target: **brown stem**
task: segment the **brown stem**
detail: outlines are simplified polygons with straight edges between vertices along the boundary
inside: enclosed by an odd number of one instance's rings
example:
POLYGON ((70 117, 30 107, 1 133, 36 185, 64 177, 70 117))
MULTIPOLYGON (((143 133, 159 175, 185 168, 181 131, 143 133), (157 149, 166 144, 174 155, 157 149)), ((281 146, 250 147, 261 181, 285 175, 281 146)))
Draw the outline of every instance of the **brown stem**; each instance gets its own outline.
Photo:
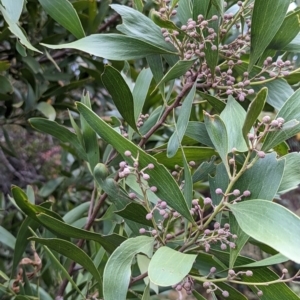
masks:
POLYGON ((142 279, 143 279, 148 276, 148 272, 146 272, 144 273, 139 275, 131 279, 129 286, 130 287, 136 282, 142 279))

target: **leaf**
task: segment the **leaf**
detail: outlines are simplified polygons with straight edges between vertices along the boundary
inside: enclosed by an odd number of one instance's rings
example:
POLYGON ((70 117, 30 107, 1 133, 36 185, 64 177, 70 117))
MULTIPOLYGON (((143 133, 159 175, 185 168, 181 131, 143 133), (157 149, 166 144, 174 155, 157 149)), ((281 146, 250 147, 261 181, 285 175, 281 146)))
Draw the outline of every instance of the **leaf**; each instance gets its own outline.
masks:
POLYGON ((245 152, 248 148, 243 138, 242 128, 246 118, 246 113, 242 106, 231 96, 229 96, 226 107, 225 108, 220 115, 220 117, 223 121, 225 125, 228 135, 228 147, 227 152, 229 153, 234 147, 240 152, 245 152))
POLYGON ((189 92, 182 104, 179 116, 176 124, 175 125, 175 129, 173 133, 168 142, 167 153, 168 158, 169 158, 173 157, 176 153, 180 145, 186 129, 188 124, 189 119, 191 112, 192 105, 195 95, 196 88, 196 84, 194 84, 192 88, 189 92))
POLYGON ((54 121, 56 117, 56 112, 52 105, 46 102, 39 102, 36 107, 36 109, 40 111, 43 115, 47 117, 49 120, 54 121))
POLYGON ((195 60, 196 59, 191 59, 193 60, 180 60, 175 63, 168 71, 160 81, 152 92, 152 93, 161 85, 168 82, 173 79, 176 79, 185 74, 191 67, 194 64, 195 60))
POLYGON ((114 68, 108 65, 107 65, 102 75, 102 81, 106 88, 110 94, 118 110, 126 122, 136 131, 138 131, 136 126, 136 122, 134 114, 133 115, 134 110, 134 106, 133 97, 131 92, 127 84, 121 74, 114 68))
POLYGON ((197 94, 199 94, 203 100, 205 100, 219 113, 221 113, 226 106, 226 103, 225 103, 219 99, 215 97, 205 93, 198 91, 197 90, 197 94))
POLYGON ((252 194, 250 196, 242 199, 263 199, 272 201, 277 192, 281 182, 284 173, 285 163, 284 159, 278 160, 276 158, 275 152, 268 154, 262 159, 258 159, 255 164, 242 175, 238 180, 234 186, 234 189, 239 189, 242 194, 245 190, 249 190, 252 194))
MULTIPOLYGON (((188 147, 183 147, 183 150, 187 161, 194 161, 197 163, 199 163, 210 158, 212 156, 217 154, 215 150, 211 148, 206 147, 186 146, 188 147)), ((154 155, 154 157, 158 162, 163 164, 166 168, 174 169, 175 165, 183 166, 182 155, 180 148, 176 153, 172 158, 168 158, 166 152, 161 152, 157 154, 154 155)))
POLYGON ((72 33, 77 39, 83 38, 85 35, 83 28, 77 13, 71 3, 67 0, 38 0, 42 6, 45 11, 56 21, 62 26, 72 33))
POLYGON ((254 100, 250 103, 243 126, 242 131, 244 139, 247 144, 249 143, 248 134, 251 130, 256 121, 264 107, 268 92, 268 88, 262 88, 257 94, 254 100))
POLYGON ((130 280, 131 274, 131 265, 134 258, 138 253, 142 253, 151 258, 154 244, 154 238, 143 236, 138 236, 140 237, 131 238, 122 243, 112 254, 109 258, 106 264, 104 271, 103 278, 104 278, 103 285, 103 292, 105 300, 125 300, 130 280))
POLYGON ((204 123, 196 121, 189 121, 185 133, 185 135, 199 142, 200 143, 205 145, 209 147, 213 147, 214 146, 210 139, 209 135, 208 134, 204 123))
POLYGON ((258 261, 251 263, 239 266, 238 267, 248 268, 259 267, 267 266, 268 267, 272 265, 279 264, 289 261, 287 260, 290 260, 281 254, 279 253, 274 255, 258 261))
POLYGON ((24 192, 23 190, 18 187, 13 185, 11 189, 12 194, 15 201, 19 208, 28 216, 36 221, 38 221, 37 216, 35 216, 39 213, 43 213, 48 215, 55 219, 63 221, 62 220, 62 218, 55 212, 42 206, 38 206, 30 203, 27 196, 24 192))
POLYGON ((146 68, 148 69, 143 69, 139 74, 136 80, 136 82, 133 89, 132 94, 134 105, 134 116, 136 122, 142 112, 143 108, 147 95, 153 76, 150 68, 146 68))
POLYGON ((89 231, 77 228, 55 219, 45 214, 41 213, 37 215, 38 221, 48 228, 52 232, 68 237, 75 238, 79 239, 92 240, 99 243, 107 252, 112 253, 116 247, 117 247, 123 242, 125 238, 121 236, 115 234, 107 236, 103 236, 97 233, 89 232, 89 231))
POLYGON ((27 38, 24 34, 20 27, 19 27, 17 23, 10 19, 10 16, 6 10, 0 4, 0 11, 1 11, 4 18, 9 27, 9 29, 19 40, 21 44, 22 44, 29 49, 37 52, 41 53, 43 53, 31 45, 27 38))
POLYGON ((48 247, 53 250, 69 258, 77 263, 83 267, 92 274, 94 279, 97 281, 98 285, 99 293, 102 294, 102 279, 100 274, 88 254, 77 246, 70 242, 61 239, 53 238, 46 239, 44 238, 31 237, 30 239, 48 247))
POLYGON ((228 151, 228 146, 229 144, 227 130, 224 122, 219 115, 214 115, 212 116, 205 112, 204 113, 204 122, 209 136, 215 148, 219 154, 226 168, 228 167, 227 155, 228 151))
POLYGON ((283 51, 293 52, 298 53, 300 52, 300 34, 298 34, 289 44, 284 47, 283 51))
POLYGON ((29 121, 30 125, 34 128, 42 132, 47 133, 53 136, 61 141, 61 142, 70 143, 71 146, 74 147, 78 154, 82 159, 87 160, 85 150, 78 140, 77 136, 65 127, 53 121, 48 120, 41 118, 30 118, 29 121))
POLYGON ((123 137, 107 124, 93 112, 81 103, 76 103, 79 111, 90 125, 104 140, 112 145, 122 156, 129 164, 133 163, 132 159, 124 155, 125 151, 129 150, 134 157, 139 157, 139 168, 145 168, 150 163, 154 164, 155 168, 150 170, 148 168, 147 172, 150 176, 149 185, 158 187, 157 196, 165 200, 168 204, 170 206, 190 221, 193 221, 186 204, 183 195, 174 179, 165 167, 157 162, 151 155, 149 155, 130 141, 123 137))
POLYGON ((268 133, 264 141, 262 148, 263 151, 266 151, 281 143, 283 141, 287 139, 300 132, 300 127, 299 123, 300 119, 300 113, 298 108, 300 101, 299 102, 300 96, 300 88, 287 99, 285 103, 278 113, 276 118, 280 117, 284 119, 285 121, 283 128, 272 132, 268 133))
POLYGON ((182 253, 165 246, 158 249, 153 256, 150 262, 148 271, 148 275, 151 281, 152 282, 160 286, 170 286, 178 283, 186 277, 190 271, 197 256, 198 255, 188 254, 182 253))
POLYGON ((191 173, 191 171, 182 146, 181 145, 180 149, 182 153, 182 157, 184 169, 184 180, 183 193, 187 204, 190 209, 192 207, 193 189, 193 183, 191 173))
POLYGON ((287 192, 293 189, 297 188, 300 183, 300 153, 293 152, 286 155, 280 159, 285 160, 285 166, 283 175, 282 180, 278 189, 278 193, 282 194, 287 192))
POLYGON ((16 23, 18 22, 22 12, 24 4, 24 0, 13 0, 15 1, 7 0, 1 0, 3 6, 4 6, 7 13, 7 14, 11 20, 11 21, 16 23))
POLYGON ((153 227, 152 221, 146 219, 146 214, 147 216, 148 212, 144 206, 137 203, 132 203, 134 202, 130 203, 122 210, 116 211, 115 212, 116 214, 126 219, 131 220, 146 226, 153 227))
POLYGON ((147 55, 162 54, 176 54, 175 50, 172 51, 168 49, 164 48, 160 48, 150 43, 131 37, 119 34, 110 34, 94 34, 76 41, 66 44, 52 45, 40 43, 44 46, 53 49, 74 49, 78 50, 100 57, 102 57, 107 59, 120 61, 121 60, 130 60, 142 58, 149 56, 147 55))
MULTIPOLYGON (((100 157, 99 149, 98 140, 97 136, 93 129, 86 123, 85 119, 81 117, 80 119, 83 139, 86 153, 90 168, 91 173, 93 173, 93 171, 96 165, 99 161, 100 157)), ((91 108, 91 103, 89 94, 88 92, 85 96, 84 93, 81 98, 81 102, 87 106, 87 107, 91 108)))
POLYGON ((249 72, 256 62, 270 43, 280 28, 284 20, 287 10, 289 6, 289 1, 283 0, 267 0, 263 1, 255 1, 252 15, 251 26, 251 38, 250 59, 248 69, 249 72))
POLYGON ((39 191, 38 193, 40 197, 44 197, 45 198, 51 195, 58 187, 64 181, 65 177, 61 176, 60 176, 53 179, 52 179, 45 183, 39 191))
POLYGON ((9 94, 13 93, 13 88, 10 82, 5 76, 1 75, 0 76, 0 82, 1 94, 6 94, 10 93, 9 94))
MULTIPOLYGON (((178 4, 177 11, 177 16, 179 19, 182 25, 187 24, 188 19, 193 17, 191 7, 191 1, 189 0, 180 0, 178 4)), ((174 3, 173 5, 175 5, 174 3)))
POLYGON ((8 230, 7 231, 4 227, 0 226, 0 229, 1 243, 7 246, 12 249, 16 248, 15 247, 16 239, 8 230))
POLYGON ((203 0, 201 1, 193 1, 193 20, 197 20, 198 15, 202 14, 206 20, 207 11, 208 13, 209 6, 211 2, 211 0, 203 0))
POLYGON ((176 49, 171 43, 167 43, 162 35, 160 27, 155 24, 152 20, 136 10, 124 5, 112 4, 111 7, 113 9, 122 17, 123 24, 117 26, 117 29, 121 32, 126 35, 140 40, 155 46, 159 48, 167 50, 174 53, 176 49))
POLYGON ((212 3, 216 8, 218 12, 221 16, 223 16, 224 6, 224 0, 212 0, 212 3))
POLYGON ((300 10, 298 7, 297 9, 286 16, 283 22, 278 31, 272 40, 268 48, 272 49, 281 50, 291 42, 296 37, 300 30, 299 20, 300 16, 300 10))
POLYGON ((204 162, 200 165, 199 166, 193 174, 192 178, 194 183, 200 181, 208 181, 208 175, 212 173, 216 169, 216 165, 214 163, 216 158, 214 155, 209 162, 204 162))
POLYGON ((300 264, 299 250, 300 244, 300 240, 294 237, 300 236, 300 218, 282 206, 273 202, 258 199, 258 200, 245 201, 237 204, 227 204, 227 205, 235 216, 242 230, 253 238, 266 244, 278 251, 288 258, 300 264))

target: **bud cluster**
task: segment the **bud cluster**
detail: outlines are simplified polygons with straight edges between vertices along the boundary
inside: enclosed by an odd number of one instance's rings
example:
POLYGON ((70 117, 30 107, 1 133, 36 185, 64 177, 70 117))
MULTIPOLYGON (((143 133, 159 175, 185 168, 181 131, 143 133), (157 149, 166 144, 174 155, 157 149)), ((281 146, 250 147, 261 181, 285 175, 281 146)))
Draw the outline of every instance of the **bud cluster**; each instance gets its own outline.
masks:
POLYGON ((189 277, 184 278, 181 282, 172 286, 172 288, 176 289, 179 293, 183 290, 185 290, 187 295, 191 295, 194 287, 194 282, 192 278, 188 276, 189 277))
POLYGON ((220 290, 222 294, 222 295, 224 298, 228 298, 229 296, 229 292, 225 290, 223 290, 215 284, 213 282, 209 281, 205 281, 203 284, 203 286, 206 290, 206 293, 210 294, 211 293, 215 291, 220 290))

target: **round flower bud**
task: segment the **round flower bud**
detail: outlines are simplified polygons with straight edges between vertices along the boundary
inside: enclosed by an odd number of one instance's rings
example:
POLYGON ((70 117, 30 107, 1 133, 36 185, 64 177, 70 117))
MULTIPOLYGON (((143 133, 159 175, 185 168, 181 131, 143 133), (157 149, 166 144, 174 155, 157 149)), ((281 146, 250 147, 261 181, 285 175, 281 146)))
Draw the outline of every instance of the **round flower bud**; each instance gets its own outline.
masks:
POLYGON ((207 281, 203 283, 203 287, 206 288, 210 287, 211 283, 207 281))
POLYGON ((119 164, 120 168, 124 168, 127 164, 125 161, 121 161, 119 164))
POLYGON ((153 214, 152 213, 148 213, 146 216, 147 221, 148 220, 151 220, 153 216, 153 214))
POLYGON ((164 201, 163 200, 160 204, 160 206, 163 210, 164 209, 167 207, 167 203, 164 201))
POLYGON ((215 191, 216 194, 219 195, 223 194, 223 192, 221 188, 217 188, 215 191))
POLYGON ((251 192, 249 190, 246 190, 243 192, 243 196, 247 197, 251 195, 251 192))
POLYGON ((211 198, 207 197, 205 198, 204 199, 204 205, 211 205, 212 203, 212 202, 211 198))
POLYGON ((198 204, 198 199, 193 199, 192 201, 192 205, 195 206, 199 205, 198 204))
POLYGON ((269 124, 273 127, 278 127, 279 123, 278 120, 274 120, 269 124))
POLYGON ((208 235, 212 232, 208 229, 206 229, 204 232, 205 235, 208 235))
POLYGON ((148 169, 154 169, 155 165, 154 167, 154 164, 150 163, 149 165, 148 163, 148 169))
POLYGON ((220 227, 220 223, 216 222, 214 224, 214 229, 219 229, 220 227))
POLYGON ((249 95, 254 94, 255 91, 252 89, 251 89, 247 90, 247 91, 249 95))
POLYGON ((157 190, 158 190, 156 186, 151 186, 150 189, 152 192, 157 192, 157 190))
POLYGON ((257 294, 259 297, 263 296, 263 293, 260 289, 257 293, 257 294))
POLYGON ((144 228, 140 228, 139 231, 140 234, 144 234, 146 231, 146 229, 144 228))
POLYGON ((235 234, 233 234, 232 237, 233 239, 237 239, 239 237, 235 234))
POLYGON ((285 120, 281 117, 279 117, 276 119, 279 123, 283 124, 285 120))
POLYGON ((129 193, 129 197, 130 199, 134 199, 138 197, 137 196, 134 192, 130 192, 132 193, 129 193))
POLYGON ((229 246, 231 249, 235 249, 236 245, 235 243, 231 242, 230 241, 229 246))
POLYGON ((189 164, 192 168, 193 167, 196 165, 195 161, 190 161, 189 164))
POLYGON ((166 212, 166 211, 162 209, 162 210, 159 211, 159 213, 162 217, 166 212))
POLYGON ((157 230, 153 229, 151 232, 151 233, 153 236, 157 234, 157 230))
POLYGON ((148 174, 144 173, 143 176, 144 181, 145 180, 149 180, 150 178, 150 176, 148 174))
POLYGON ((129 157, 133 154, 128 150, 127 150, 124 152, 125 156, 129 157))
POLYGON ((210 272, 211 273, 215 273, 216 271, 216 267, 211 267, 210 272))
POLYGON ((226 298, 229 297, 229 292, 225 290, 222 292, 222 296, 226 298))
POLYGON ((258 151, 257 154, 259 158, 264 158, 266 154, 265 153, 264 151, 258 151))
POLYGON ((233 269, 230 269, 228 272, 229 275, 231 276, 235 276, 236 273, 235 272, 233 269))
POLYGON ((229 229, 230 228, 230 224, 226 223, 225 222, 224 227, 225 229, 229 229))
POLYGON ((247 274, 245 275, 249 277, 253 276, 253 272, 251 270, 247 270, 245 274, 247 274))
POLYGON ((176 211, 174 212, 173 213, 173 217, 177 218, 178 217, 181 215, 176 211))
POLYGON ((237 189, 236 188, 233 192, 234 197, 235 196, 239 196, 240 195, 240 191, 237 189))
POLYGON ((271 120, 270 116, 265 116, 262 118, 262 122, 266 124, 268 124, 271 120))
POLYGON ((288 274, 288 270, 285 268, 283 269, 282 270, 282 274, 288 274))
POLYGON ((211 19, 211 20, 216 21, 214 20, 218 20, 218 16, 217 15, 213 15, 211 19))
POLYGON ((167 214, 166 212, 163 216, 164 219, 167 219, 169 216, 168 212, 167 214))
POLYGON ((220 250, 226 250, 227 249, 227 245, 225 244, 221 244, 220 248, 222 249, 220 250))
POLYGON ((211 48, 212 51, 216 51, 217 50, 217 46, 216 45, 212 45, 211 48))
POLYGON ((191 289, 191 285, 192 286, 190 282, 185 282, 183 286, 186 291, 187 289, 187 291, 191 289))
POLYGON ((170 239, 174 236, 171 234, 167 234, 166 237, 166 239, 170 239))

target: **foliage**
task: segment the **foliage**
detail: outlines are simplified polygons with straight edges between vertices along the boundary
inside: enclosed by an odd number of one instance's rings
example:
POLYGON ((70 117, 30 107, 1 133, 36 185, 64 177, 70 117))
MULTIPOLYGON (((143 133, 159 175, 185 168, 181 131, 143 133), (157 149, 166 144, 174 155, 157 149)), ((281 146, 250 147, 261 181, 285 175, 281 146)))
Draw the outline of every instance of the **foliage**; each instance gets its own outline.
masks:
POLYGON ((45 180, 38 178, 26 187, 13 185, 10 194, 1 196, 1 224, 0 299, 139 299, 148 300, 173 289, 181 300, 183 292, 198 299, 299 299, 294 283, 300 279, 299 252, 300 219, 292 210, 282 205, 281 195, 299 186, 300 153, 290 153, 286 141, 300 132, 299 91, 300 73, 298 66, 300 9, 288 0, 241 1, 201 0, 114 1, 22 0, 1 0, 1 52, 0 71, 1 100, 0 120, 3 131, 0 153, 7 167, 20 174, 9 162, 19 157, 18 149, 12 139, 11 124, 24 127, 28 132, 35 130, 52 136, 59 142, 61 166, 45 180), (261 260, 245 254, 250 246, 261 252, 261 260))

